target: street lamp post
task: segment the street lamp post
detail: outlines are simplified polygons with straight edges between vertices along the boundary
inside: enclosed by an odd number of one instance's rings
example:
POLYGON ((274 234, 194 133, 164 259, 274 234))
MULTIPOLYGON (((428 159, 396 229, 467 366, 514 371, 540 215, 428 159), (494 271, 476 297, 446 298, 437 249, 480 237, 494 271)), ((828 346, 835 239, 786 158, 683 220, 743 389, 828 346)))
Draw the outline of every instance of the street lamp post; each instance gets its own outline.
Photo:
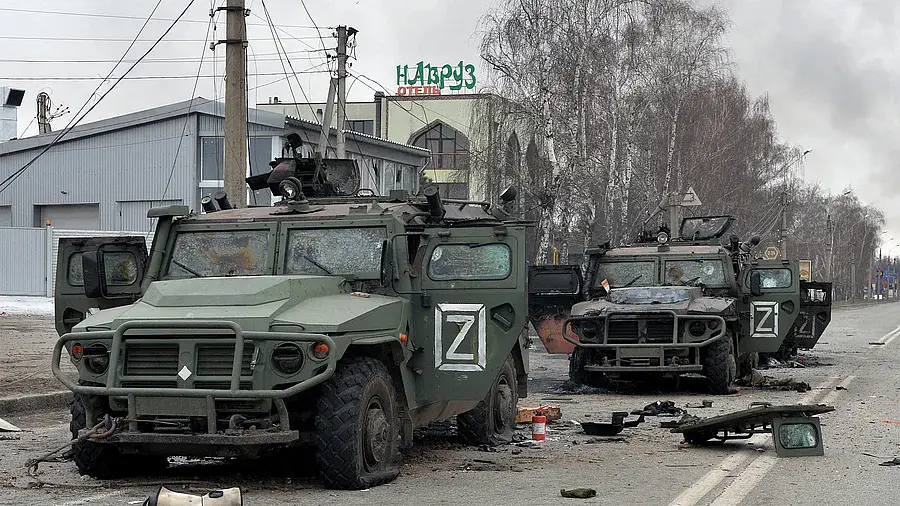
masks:
MULTIPOLYGON (((886 256, 888 265, 891 266, 892 264, 891 257, 891 253, 895 248, 900 247, 900 243, 890 248, 886 256)), ((887 298, 890 299, 891 292, 890 287, 890 274, 888 277, 888 285, 887 298)), ((883 271, 882 269, 882 276, 884 276, 883 271)), ((882 268, 884 268, 882 264, 882 268)))

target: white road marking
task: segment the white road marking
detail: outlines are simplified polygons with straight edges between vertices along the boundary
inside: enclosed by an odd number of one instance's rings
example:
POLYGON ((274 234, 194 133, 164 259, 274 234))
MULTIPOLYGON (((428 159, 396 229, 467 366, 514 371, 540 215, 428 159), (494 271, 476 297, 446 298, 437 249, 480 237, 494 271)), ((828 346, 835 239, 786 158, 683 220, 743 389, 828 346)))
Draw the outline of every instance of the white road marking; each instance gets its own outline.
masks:
MULTIPOLYGON (((755 459, 733 480, 711 504, 711 506, 725 506, 741 504, 744 499, 760 482, 765 475, 772 470, 777 462, 777 457, 770 455, 760 455, 755 459)), ((835 401, 843 390, 834 390, 827 393, 818 403, 829 404, 835 401)), ((857 376, 849 375, 835 387, 847 388, 857 376)), ((772 435, 766 435, 767 442, 771 441, 772 435)), ((810 401, 802 401, 803 404, 812 402, 811 398, 810 401)))
POLYGON ((895 339, 900 335, 900 325, 898 327, 883 336, 875 343, 879 344, 870 344, 870 348, 880 348, 884 347, 888 345, 895 339))
MULTIPOLYGON (((685 490, 668 505, 670 506, 688 506, 697 504, 735 470, 755 455, 745 451, 740 453, 736 453, 724 459, 718 466, 707 473, 685 490)), ((832 389, 841 379, 840 377, 832 377, 821 383, 802 398, 800 404, 812 403, 816 396, 823 395, 824 391, 832 389)), ((772 436, 768 434, 756 434, 746 442, 758 445, 768 442, 772 436)), ((766 473, 761 473, 760 478, 766 473)))
POLYGON ((119 496, 124 494, 124 491, 113 491, 86 497, 81 499, 73 500, 61 503, 57 506, 75 506, 79 505, 88 504, 94 501, 107 498, 119 496))

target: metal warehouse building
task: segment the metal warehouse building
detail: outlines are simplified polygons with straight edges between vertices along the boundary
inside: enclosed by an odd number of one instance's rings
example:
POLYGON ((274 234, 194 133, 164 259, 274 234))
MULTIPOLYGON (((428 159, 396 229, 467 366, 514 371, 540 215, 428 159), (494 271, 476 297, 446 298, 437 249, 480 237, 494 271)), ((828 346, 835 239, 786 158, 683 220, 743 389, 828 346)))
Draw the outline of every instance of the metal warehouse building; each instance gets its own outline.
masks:
MULTIPOLYGON (((88 231, 125 231, 149 234, 154 228, 146 212, 155 205, 184 204, 199 212, 201 197, 223 189, 224 143, 224 103, 200 98, 77 126, 0 193, 0 294, 32 294, 50 292, 54 267, 52 262, 56 241, 68 231, 81 236, 88 231)), ((418 190, 419 172, 430 155, 428 150, 346 130, 346 153, 360 164, 361 186, 384 195, 392 189, 418 190)), ((285 136, 295 132, 304 140, 303 154, 312 155, 322 133, 320 124, 280 114, 252 109, 248 110, 249 155, 247 175, 270 171, 269 162, 285 153, 285 136)), ((0 182, 23 167, 49 145, 58 133, 52 133, 0 143, 0 182)), ((266 189, 249 196, 250 204, 270 205, 272 197, 266 189)), ((336 130, 330 131, 328 144, 330 157, 334 157, 336 130)))

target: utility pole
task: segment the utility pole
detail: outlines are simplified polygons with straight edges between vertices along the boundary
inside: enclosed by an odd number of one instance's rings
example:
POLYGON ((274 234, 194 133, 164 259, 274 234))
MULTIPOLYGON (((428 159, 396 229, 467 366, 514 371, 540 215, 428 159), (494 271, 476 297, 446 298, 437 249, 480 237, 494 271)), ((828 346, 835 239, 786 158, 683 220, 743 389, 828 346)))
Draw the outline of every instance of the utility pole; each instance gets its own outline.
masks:
POLYGON ((225 142, 224 188, 232 205, 237 208, 246 207, 247 192, 246 188, 247 150, 246 53, 247 44, 246 35, 246 22, 245 18, 248 14, 244 0, 227 0, 226 6, 218 9, 226 11, 226 41, 221 41, 226 44, 225 142))
POLYGON ((787 259, 787 215, 786 211, 787 205, 787 194, 786 190, 782 192, 781 199, 781 229, 780 233, 781 253, 781 259, 787 259))
POLYGON ((53 132, 50 125, 50 96, 45 92, 40 92, 36 98, 37 104, 36 122, 37 120, 39 134, 45 134, 53 132))
MULTIPOLYGON (((339 160, 345 158, 345 144, 344 129, 346 125, 346 78, 347 72, 346 68, 347 58, 348 28, 342 25, 337 27, 337 59, 338 63, 337 70, 337 83, 338 87, 337 100, 337 138, 336 155, 339 160)), ((350 28, 350 34, 356 33, 356 29, 350 28)))
POLYGON ((830 214, 827 217, 826 229, 829 237, 826 243, 826 262, 827 280, 833 283, 833 261, 832 257, 833 251, 833 240, 834 242, 833 226, 830 214))

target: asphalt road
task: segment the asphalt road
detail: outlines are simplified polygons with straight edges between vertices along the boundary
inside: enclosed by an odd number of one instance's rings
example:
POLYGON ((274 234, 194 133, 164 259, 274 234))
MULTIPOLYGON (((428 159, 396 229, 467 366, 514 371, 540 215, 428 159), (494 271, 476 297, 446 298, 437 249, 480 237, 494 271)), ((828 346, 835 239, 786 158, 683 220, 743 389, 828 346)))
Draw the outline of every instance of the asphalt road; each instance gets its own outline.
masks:
POLYGON ((541 504, 577 501, 560 498, 559 488, 590 487, 598 490, 598 497, 580 501, 590 504, 647 504, 651 505, 742 504, 753 505, 900 504, 900 488, 895 487, 900 469, 878 465, 900 454, 900 377, 894 373, 898 357, 900 326, 900 303, 839 309, 817 349, 800 354, 807 368, 767 369, 765 375, 806 381, 814 388, 806 393, 751 389, 724 398, 683 392, 696 386, 688 382, 679 385, 680 391, 600 393, 575 393, 559 390, 566 375, 566 358, 536 352, 532 356, 531 396, 520 401, 520 407, 552 401, 561 404, 563 419, 549 428, 548 441, 536 448, 505 446, 492 453, 458 444, 451 425, 438 425, 418 433, 416 447, 405 455, 402 475, 392 484, 363 491, 326 491, 316 479, 298 475, 287 466, 269 470, 260 462, 176 461, 165 474, 124 481, 102 482, 79 476, 72 462, 42 464, 35 479, 23 470, 24 462, 66 441, 68 416, 61 411, 8 418, 27 431, 18 435, 0 434, 0 505, 138 505, 161 483, 193 494, 221 487, 240 486, 249 505, 330 504, 541 504), (583 434, 570 420, 604 420, 611 411, 632 410, 659 399, 672 400, 682 407, 712 398, 713 408, 688 410, 698 416, 711 416, 747 407, 751 401, 766 401, 775 403, 824 402, 835 406, 837 411, 822 416, 826 457, 777 459, 768 436, 699 448, 682 444, 680 436, 658 427, 662 418, 650 417, 646 423, 622 433, 619 440, 599 440, 583 434))

